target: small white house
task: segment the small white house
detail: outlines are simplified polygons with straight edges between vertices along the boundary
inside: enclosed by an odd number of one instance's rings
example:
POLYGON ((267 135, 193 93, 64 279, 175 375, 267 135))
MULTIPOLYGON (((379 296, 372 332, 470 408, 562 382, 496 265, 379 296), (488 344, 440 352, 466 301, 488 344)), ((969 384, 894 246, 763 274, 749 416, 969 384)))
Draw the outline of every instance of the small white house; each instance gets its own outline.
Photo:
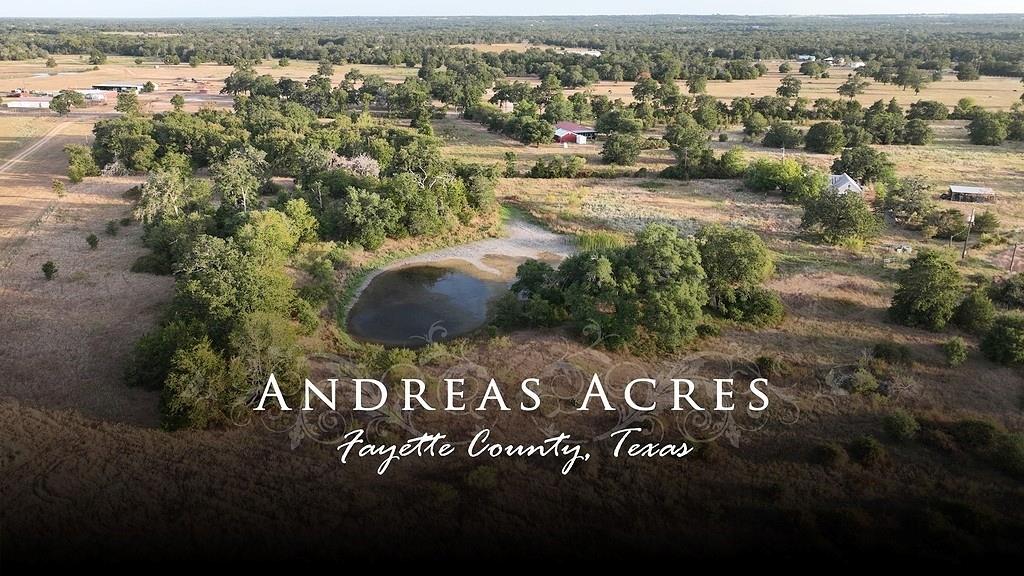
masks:
POLYGON ((851 177, 847 173, 830 175, 830 180, 829 187, 841 195, 851 192, 859 194, 863 194, 863 188, 851 177))
POLYGON ((812 62, 817 60, 816 56, 807 54, 801 54, 797 56, 797 60, 801 62, 812 62))

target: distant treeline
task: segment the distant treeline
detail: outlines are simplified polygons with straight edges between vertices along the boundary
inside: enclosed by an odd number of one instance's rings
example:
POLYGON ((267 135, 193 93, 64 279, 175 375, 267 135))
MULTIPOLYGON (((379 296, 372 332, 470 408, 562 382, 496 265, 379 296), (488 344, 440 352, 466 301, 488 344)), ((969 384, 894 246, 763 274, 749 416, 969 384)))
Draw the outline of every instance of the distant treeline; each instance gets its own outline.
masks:
POLYGON ((654 16, 507 18, 342 18, 171 20, 0 20, 0 60, 18 60, 57 54, 101 54, 166 59, 171 62, 215 62, 232 65, 240 61, 286 58, 352 63, 433 67, 479 59, 511 76, 555 74, 570 79, 634 80, 643 74, 717 77, 727 70, 730 62, 795 57, 800 54, 876 60, 916 61, 929 70, 969 61, 984 75, 1024 76, 1024 26, 1019 15, 973 15, 969 16, 861 16, 821 18, 654 16), (482 54, 452 45, 520 42, 603 51, 600 56, 555 50, 508 51, 482 54))

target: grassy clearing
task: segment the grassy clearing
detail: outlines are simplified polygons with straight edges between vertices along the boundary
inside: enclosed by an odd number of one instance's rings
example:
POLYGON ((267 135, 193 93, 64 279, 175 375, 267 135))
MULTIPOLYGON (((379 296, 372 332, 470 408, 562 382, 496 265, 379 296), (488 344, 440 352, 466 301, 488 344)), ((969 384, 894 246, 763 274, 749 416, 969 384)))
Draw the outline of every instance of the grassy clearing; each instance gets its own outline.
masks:
POLYGON ((30 144, 30 140, 45 134, 57 124, 57 118, 45 116, 41 117, 31 116, 0 115, 0 160, 5 160, 13 156, 26 146, 30 144))

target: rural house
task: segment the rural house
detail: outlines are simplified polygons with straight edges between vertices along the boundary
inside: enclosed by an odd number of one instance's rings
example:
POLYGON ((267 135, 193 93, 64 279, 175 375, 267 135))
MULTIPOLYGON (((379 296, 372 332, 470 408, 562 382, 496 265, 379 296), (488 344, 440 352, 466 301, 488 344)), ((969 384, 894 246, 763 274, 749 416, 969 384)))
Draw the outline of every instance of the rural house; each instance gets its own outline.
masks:
POLYGON ((837 174, 830 175, 830 180, 829 187, 835 190, 840 194, 845 194, 848 192, 853 192, 859 194, 863 194, 863 188, 851 177, 847 173, 835 175, 837 174))

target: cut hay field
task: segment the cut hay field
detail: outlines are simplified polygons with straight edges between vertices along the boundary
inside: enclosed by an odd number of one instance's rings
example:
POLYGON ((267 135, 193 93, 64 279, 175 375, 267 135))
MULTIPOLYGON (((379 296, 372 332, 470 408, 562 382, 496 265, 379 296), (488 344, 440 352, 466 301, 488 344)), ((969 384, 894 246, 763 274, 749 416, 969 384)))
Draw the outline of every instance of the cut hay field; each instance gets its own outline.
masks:
POLYGON ((58 118, 54 116, 48 116, 0 114, 0 163, 3 163, 23 149, 31 141, 51 130, 59 123, 58 118))
MULTIPOLYGON (((942 81, 930 83, 917 94, 911 89, 904 90, 897 86, 883 84, 872 81, 864 93, 856 98, 863 104, 868 105, 880 99, 887 101, 894 98, 905 107, 919 100, 937 100, 952 108, 960 98, 973 98, 979 106, 989 109, 1007 109, 1024 94, 1024 87, 1019 78, 984 76, 979 81, 960 82, 951 74, 946 74, 942 81)), ((782 78, 787 75, 777 72, 779 62, 767 63, 769 72, 758 79, 727 81, 714 80, 707 82, 707 94, 726 100, 742 97, 774 96, 782 78)), ((794 73, 802 82, 801 96, 812 101, 822 97, 836 99, 840 97, 836 90, 853 70, 843 68, 831 69, 831 77, 816 79, 794 73)), ((607 82, 603 81, 581 90, 604 95, 612 99, 620 98, 631 103, 633 82, 607 82)), ((686 94, 685 82, 679 81, 680 89, 686 94)), ((580 90, 569 90, 569 94, 580 90)))

